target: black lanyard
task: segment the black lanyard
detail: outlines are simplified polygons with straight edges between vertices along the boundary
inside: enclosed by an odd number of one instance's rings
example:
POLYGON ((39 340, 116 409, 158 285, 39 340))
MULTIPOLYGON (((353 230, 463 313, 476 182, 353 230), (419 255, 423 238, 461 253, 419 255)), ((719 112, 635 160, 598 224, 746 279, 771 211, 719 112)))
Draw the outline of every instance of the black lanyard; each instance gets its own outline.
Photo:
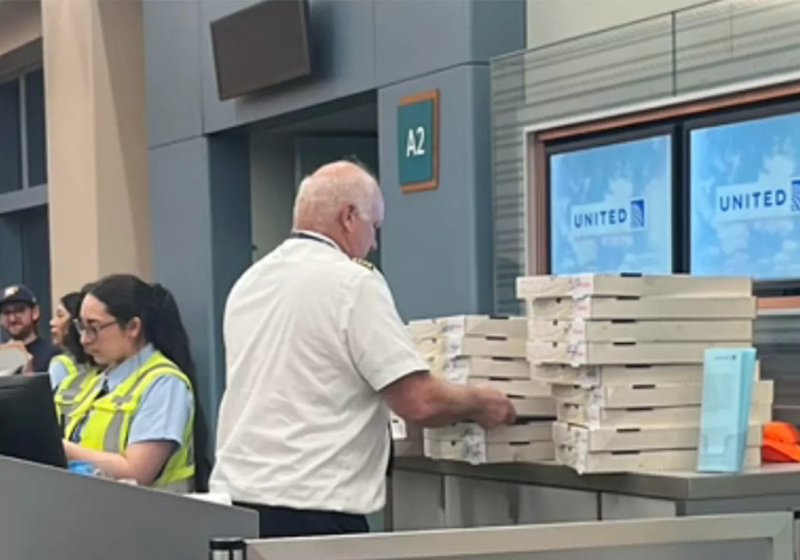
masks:
POLYGON ((301 232, 292 232, 290 236, 292 238, 298 239, 309 240, 324 244, 333 248, 339 250, 338 246, 330 240, 300 231, 301 232))

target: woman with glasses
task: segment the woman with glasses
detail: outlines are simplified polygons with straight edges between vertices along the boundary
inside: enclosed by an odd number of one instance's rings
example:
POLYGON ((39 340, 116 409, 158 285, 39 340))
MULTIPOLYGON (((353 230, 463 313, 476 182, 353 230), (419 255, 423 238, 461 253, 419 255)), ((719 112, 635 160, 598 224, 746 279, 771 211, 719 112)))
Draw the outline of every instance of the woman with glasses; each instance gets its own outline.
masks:
POLYGON ((98 366, 99 372, 87 392, 79 397, 65 419, 65 451, 69 460, 90 461, 107 476, 117 479, 134 479, 139 485, 156 487, 178 492, 193 491, 195 478, 194 433, 196 410, 192 378, 193 366, 186 333, 173 297, 160 285, 149 285, 133 275, 113 275, 91 284, 81 305, 80 317, 75 324, 86 352, 98 366))

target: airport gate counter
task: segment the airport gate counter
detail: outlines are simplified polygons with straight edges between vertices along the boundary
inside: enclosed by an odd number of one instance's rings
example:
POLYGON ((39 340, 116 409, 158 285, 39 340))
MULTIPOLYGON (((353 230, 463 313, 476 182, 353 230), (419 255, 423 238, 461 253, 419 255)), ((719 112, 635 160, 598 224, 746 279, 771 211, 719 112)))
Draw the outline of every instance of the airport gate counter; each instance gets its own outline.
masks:
POLYGON ((779 511, 800 511, 800 464, 766 464, 759 468, 736 475, 720 475, 672 472, 579 475, 568 467, 546 463, 472 466, 466 463, 402 457, 397 458, 391 484, 390 525, 395 530, 422 529, 645 518, 779 511))
POLYGON ((794 552, 792 514, 778 513, 702 517, 690 520, 677 518, 560 524, 556 525, 455 530, 287 539, 227 539, 210 543, 210 560, 272 560, 289 558, 293 560, 428 560, 444 559, 473 560, 639 560, 704 560, 710 558, 724 558, 728 560, 791 560, 794 552))
POLYGON ((245 538, 258 536, 258 518, 255 512, 201 501, 191 498, 103 479, 78 475, 65 470, 0 456, 0 557, 4 560, 86 560, 93 559, 124 560, 195 560, 207 558, 209 539, 233 535, 245 538))

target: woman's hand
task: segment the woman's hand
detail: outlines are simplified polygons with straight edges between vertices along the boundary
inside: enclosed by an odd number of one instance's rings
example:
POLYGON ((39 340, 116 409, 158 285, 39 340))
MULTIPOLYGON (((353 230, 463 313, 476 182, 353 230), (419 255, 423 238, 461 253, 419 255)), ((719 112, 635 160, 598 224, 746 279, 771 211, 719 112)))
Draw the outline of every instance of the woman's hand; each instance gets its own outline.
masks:
POLYGON ((74 443, 67 440, 63 440, 63 443, 66 457, 68 461, 78 460, 77 457, 77 453, 81 450, 80 446, 74 443))
POLYGON ((179 447, 176 443, 169 441, 147 441, 130 445, 124 454, 111 453, 84 448, 77 444, 65 440, 63 444, 68 461, 78 460, 89 461, 106 476, 117 480, 124 479, 136 480, 140 486, 151 486, 159 474, 171 455, 179 447))

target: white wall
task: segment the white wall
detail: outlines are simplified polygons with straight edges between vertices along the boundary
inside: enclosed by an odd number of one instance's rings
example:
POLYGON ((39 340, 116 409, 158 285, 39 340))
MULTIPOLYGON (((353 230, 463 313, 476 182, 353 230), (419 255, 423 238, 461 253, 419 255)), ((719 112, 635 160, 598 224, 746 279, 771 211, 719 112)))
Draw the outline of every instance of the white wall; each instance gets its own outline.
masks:
POLYGON ((551 43, 649 17, 705 3, 708 0, 527 0, 527 42, 529 49, 551 43))
POLYGON ((251 194, 251 216, 253 244, 253 259, 257 260, 268 253, 286 239, 291 229, 293 204, 295 189, 294 142, 291 137, 275 136, 264 133, 256 133, 251 136, 250 144, 251 194))

